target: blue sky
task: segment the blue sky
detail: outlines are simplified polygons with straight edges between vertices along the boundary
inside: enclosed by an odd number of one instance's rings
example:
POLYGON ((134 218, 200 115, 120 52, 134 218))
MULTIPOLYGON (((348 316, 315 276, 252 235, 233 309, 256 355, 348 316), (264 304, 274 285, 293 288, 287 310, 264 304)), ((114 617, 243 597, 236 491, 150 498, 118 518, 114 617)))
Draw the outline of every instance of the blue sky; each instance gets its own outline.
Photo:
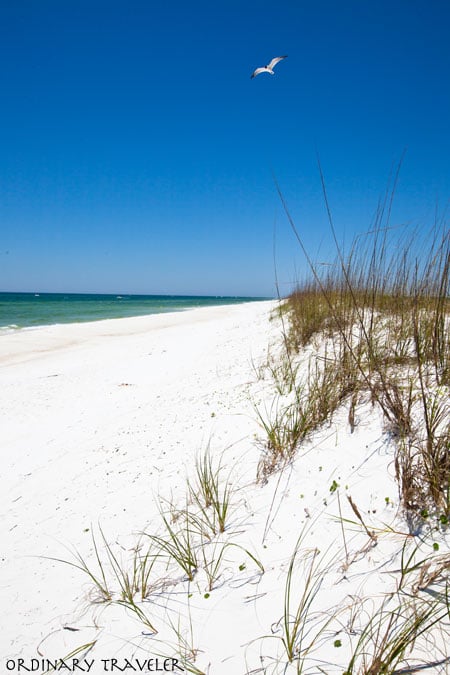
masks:
POLYGON ((151 0, 1 0, 0 11, 0 291, 110 292, 188 294, 274 295, 273 239, 275 230, 277 270, 282 293, 305 268, 276 192, 272 176, 274 172, 313 259, 327 258, 330 238, 315 155, 319 152, 339 237, 346 241, 370 228, 379 197, 384 193, 391 169, 406 148, 391 223, 425 227, 433 223, 436 207, 442 216, 449 196, 450 118, 450 44, 448 37, 450 6, 447 0, 254 0, 159 2, 151 0), (277 66, 275 77, 265 74, 250 80, 253 69, 284 53, 289 57, 277 66))

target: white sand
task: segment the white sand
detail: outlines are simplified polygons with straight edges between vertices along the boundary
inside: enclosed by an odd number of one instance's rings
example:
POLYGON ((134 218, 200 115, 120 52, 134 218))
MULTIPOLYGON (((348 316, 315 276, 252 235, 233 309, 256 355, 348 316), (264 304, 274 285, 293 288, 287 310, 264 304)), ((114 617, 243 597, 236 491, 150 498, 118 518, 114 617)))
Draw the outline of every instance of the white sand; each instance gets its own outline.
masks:
MULTIPOLYGON (((271 477, 266 486, 255 485, 256 470, 261 450, 255 405, 270 411, 274 388, 264 368, 268 347, 279 339, 279 324, 268 317, 275 303, 265 302, 191 310, 180 313, 33 329, 0 337, 2 506, 1 601, 1 672, 18 672, 18 660, 66 658, 74 672, 89 672, 85 658, 92 661, 91 673, 139 671, 136 659, 184 654, 199 670, 217 675, 286 672, 280 630, 287 568, 297 540, 303 530, 302 554, 318 547, 322 584, 314 610, 348 609, 347 614, 319 636, 313 661, 316 665, 305 672, 340 672, 357 639, 347 616, 360 597, 375 597, 396 587, 394 576, 406 536, 386 531, 386 524, 407 534, 407 527, 397 516, 397 489, 393 476, 393 448, 386 443, 381 421, 369 404, 361 410, 356 431, 351 435, 344 410, 303 448, 289 470, 271 477), (241 545, 226 548, 218 582, 207 598, 206 576, 201 568, 190 585, 174 567, 166 571, 167 584, 141 604, 159 632, 155 636, 130 612, 118 605, 89 604, 93 586, 82 572, 48 557, 75 560, 65 546, 76 550, 95 568, 91 532, 100 543, 99 525, 125 568, 141 533, 162 534, 159 510, 171 499, 180 509, 185 505, 186 476, 192 477, 195 457, 210 444, 212 456, 221 459, 233 476, 232 514, 221 542, 241 545), (344 536, 337 515, 356 521, 344 494, 350 494, 371 526, 385 530, 374 545, 360 526, 349 526, 344 536), (93 640, 97 643, 87 655, 80 651, 77 669, 68 654, 93 640), (264 565, 264 575, 243 549, 251 551, 264 565), (101 659, 118 658, 117 667, 101 659), (340 490, 329 492, 334 479, 340 490)), ((297 601, 306 574, 300 569, 294 595, 297 601)), ((110 584, 116 592, 119 584, 109 569, 110 584)), ((212 560, 214 543, 203 548, 212 560)))
POLYGON ((38 641, 61 624, 60 615, 71 612, 86 580, 73 569, 31 556, 64 556, 63 543, 90 550, 90 534, 84 531, 99 522, 111 536, 140 531, 155 512, 155 499, 160 493, 184 494, 186 472, 196 454, 210 442, 222 449, 236 442, 235 458, 243 448, 257 460, 258 450, 240 439, 248 438, 251 407, 246 397, 246 384, 252 379, 251 358, 260 361, 269 343, 267 314, 273 303, 264 302, 201 309, 128 319, 46 327, 3 335, 0 340, 2 430, 1 434, 2 492, 2 562, 1 606, 11 608, 1 632, 2 656, 13 654, 34 655, 38 641))

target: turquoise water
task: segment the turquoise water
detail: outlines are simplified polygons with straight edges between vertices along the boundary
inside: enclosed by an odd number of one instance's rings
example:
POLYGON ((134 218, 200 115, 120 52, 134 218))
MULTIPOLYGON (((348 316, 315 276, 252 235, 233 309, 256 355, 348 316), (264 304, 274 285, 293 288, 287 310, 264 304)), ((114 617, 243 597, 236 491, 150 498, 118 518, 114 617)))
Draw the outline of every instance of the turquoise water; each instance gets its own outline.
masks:
POLYGON ((138 295, 67 294, 33 293, 0 293, 0 328, 3 332, 22 328, 64 323, 74 323, 128 317, 183 310, 196 307, 233 304, 258 300, 263 298, 239 297, 138 295))

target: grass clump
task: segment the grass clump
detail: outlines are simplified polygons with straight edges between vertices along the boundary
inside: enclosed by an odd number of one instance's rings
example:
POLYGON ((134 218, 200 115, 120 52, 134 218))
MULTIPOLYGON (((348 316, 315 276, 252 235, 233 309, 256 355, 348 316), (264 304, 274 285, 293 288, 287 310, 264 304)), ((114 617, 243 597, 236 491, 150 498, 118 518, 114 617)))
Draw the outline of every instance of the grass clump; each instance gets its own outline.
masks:
POLYGON ((192 502, 197 508, 201 519, 211 531, 213 535, 224 532, 228 521, 231 496, 233 491, 230 479, 222 480, 223 467, 220 460, 216 467, 213 461, 208 447, 202 456, 198 456, 195 463, 195 473, 194 480, 188 483, 188 493, 192 502))
POLYGON ((78 550, 71 551, 73 559, 49 558, 53 560, 66 564, 79 570, 86 575, 92 585, 90 599, 94 604, 102 603, 122 606, 133 613, 141 623, 153 633, 157 632, 152 621, 139 603, 147 597, 150 591, 150 574, 159 554, 150 548, 145 555, 141 555, 141 543, 133 548, 131 560, 123 561, 115 551, 113 546, 107 539, 101 527, 99 525, 100 542, 92 530, 92 540, 95 562, 88 561, 78 550))
POLYGON ((330 420, 333 413, 348 396, 357 397, 359 383, 356 370, 349 359, 348 352, 345 348, 336 352, 333 344, 326 344, 322 350, 310 358, 303 371, 297 378, 297 382, 287 396, 281 396, 276 400, 269 413, 256 408, 260 424, 265 433, 265 449, 258 468, 258 479, 263 481, 275 470, 281 468, 292 459, 299 444, 321 425, 330 420))
MULTIPOLYGON (((358 639, 349 662, 343 675, 374 675, 391 674, 397 672, 411 672, 408 667, 411 663, 408 658, 420 637, 429 633, 433 627, 445 617, 437 602, 412 599, 402 599, 399 605, 392 609, 388 608, 389 597, 367 622, 358 639), (407 666, 407 670, 397 670, 402 666, 407 666)), ((425 666, 422 662, 417 666, 420 670, 425 666)))
POLYGON ((182 518, 181 526, 176 528, 167 514, 161 512, 161 516, 164 527, 164 535, 158 535, 149 534, 150 539, 158 546, 161 552, 167 556, 168 561, 174 561, 184 573, 189 581, 193 580, 199 566, 198 553, 198 545, 195 536, 191 519, 187 517, 182 518))

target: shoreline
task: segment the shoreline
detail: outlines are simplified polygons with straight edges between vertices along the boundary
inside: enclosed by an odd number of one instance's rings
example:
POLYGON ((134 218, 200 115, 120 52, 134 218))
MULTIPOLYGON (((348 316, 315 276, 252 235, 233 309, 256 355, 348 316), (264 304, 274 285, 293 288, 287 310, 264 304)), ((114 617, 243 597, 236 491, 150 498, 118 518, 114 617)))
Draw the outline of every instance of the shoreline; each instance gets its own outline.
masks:
POLYGON ((0 313, 2 317, 0 328, 0 337, 11 332, 27 330, 57 325, 79 324, 118 319, 129 319, 161 314, 178 312, 205 307, 228 306, 258 302, 275 301, 275 298, 237 296, 225 296, 131 295, 127 296, 98 294, 42 294, 44 302, 34 300, 42 295, 27 293, 0 293, 0 313), (4 298, 10 296, 14 299, 12 303, 5 302, 4 298))
POLYGON ((178 325, 182 326, 188 324, 191 320, 207 321, 214 316, 218 318, 233 308, 251 305, 260 305, 275 307, 278 301, 274 300, 258 300, 246 302, 181 309, 128 317, 100 319, 96 320, 67 323, 44 324, 38 326, 18 328, 4 333, 0 332, 0 368, 11 363, 18 363, 22 358, 29 359, 38 358, 40 354, 80 344, 91 339, 111 337, 123 337, 178 325))

